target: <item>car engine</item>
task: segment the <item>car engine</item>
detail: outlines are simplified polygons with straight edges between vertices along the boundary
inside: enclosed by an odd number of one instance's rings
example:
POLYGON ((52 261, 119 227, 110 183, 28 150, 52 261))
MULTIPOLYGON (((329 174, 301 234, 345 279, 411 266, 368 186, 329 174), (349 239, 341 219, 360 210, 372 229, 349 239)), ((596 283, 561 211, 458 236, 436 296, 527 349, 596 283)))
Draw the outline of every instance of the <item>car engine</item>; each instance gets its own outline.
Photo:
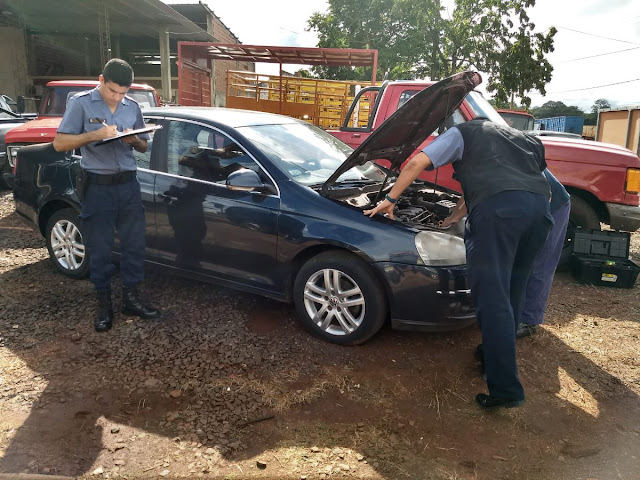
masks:
MULTIPOLYGON (((430 187, 419 188, 409 187, 398 200, 395 206, 394 215, 397 220, 419 229, 428 229, 449 230, 438 227, 438 222, 451 214, 460 196, 430 187)), ((376 195, 372 193, 364 193, 359 196, 346 199, 347 203, 363 209, 371 207, 376 195)))

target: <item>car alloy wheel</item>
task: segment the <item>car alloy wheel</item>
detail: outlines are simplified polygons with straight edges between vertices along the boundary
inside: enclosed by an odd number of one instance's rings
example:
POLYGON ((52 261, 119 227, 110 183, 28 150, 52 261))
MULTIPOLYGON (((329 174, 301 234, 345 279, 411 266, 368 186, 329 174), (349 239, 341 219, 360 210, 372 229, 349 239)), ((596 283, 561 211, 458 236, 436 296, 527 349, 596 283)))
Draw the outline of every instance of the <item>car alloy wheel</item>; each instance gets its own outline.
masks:
POLYGON ((299 320, 310 332, 328 342, 346 345, 361 344, 375 334, 382 326, 388 317, 387 296, 371 266, 354 254, 338 250, 330 250, 317 255, 308 260, 298 271, 294 285, 294 301, 299 320))
POLYGON ((339 270, 327 268, 318 271, 307 280, 304 291, 304 302, 307 313, 314 323, 323 331, 331 335, 343 335, 353 333, 363 322, 366 311, 364 296, 359 286, 350 276, 339 270))
POLYGON ((63 209, 54 213, 48 222, 46 234, 47 246, 51 260, 59 271, 68 276, 75 278, 82 278, 87 276, 89 267, 88 256, 83 240, 78 214, 73 209, 63 209))

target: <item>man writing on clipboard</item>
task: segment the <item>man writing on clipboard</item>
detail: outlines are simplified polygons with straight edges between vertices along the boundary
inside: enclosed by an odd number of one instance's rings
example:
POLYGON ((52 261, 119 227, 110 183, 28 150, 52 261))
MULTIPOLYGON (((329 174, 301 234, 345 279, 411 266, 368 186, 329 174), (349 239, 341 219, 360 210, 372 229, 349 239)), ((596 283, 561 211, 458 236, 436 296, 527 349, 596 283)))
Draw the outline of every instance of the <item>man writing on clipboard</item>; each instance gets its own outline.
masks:
POLYGON ((55 150, 64 152, 81 148, 84 186, 77 183, 78 194, 82 203, 83 240, 88 252, 90 264, 90 278, 95 288, 99 306, 94 325, 97 332, 110 330, 113 322, 113 310, 111 299, 112 251, 114 240, 114 229, 117 229, 121 247, 122 313, 147 318, 158 318, 159 311, 142 303, 138 296, 137 288, 144 276, 145 241, 146 225, 139 184, 136 177, 136 162, 132 149, 144 153, 147 149, 148 134, 130 135, 100 145, 96 143, 121 135, 124 131, 145 128, 140 106, 126 94, 134 78, 132 67, 122 59, 112 59, 105 66, 99 78, 101 84, 92 90, 76 94, 70 99, 53 143, 55 150))

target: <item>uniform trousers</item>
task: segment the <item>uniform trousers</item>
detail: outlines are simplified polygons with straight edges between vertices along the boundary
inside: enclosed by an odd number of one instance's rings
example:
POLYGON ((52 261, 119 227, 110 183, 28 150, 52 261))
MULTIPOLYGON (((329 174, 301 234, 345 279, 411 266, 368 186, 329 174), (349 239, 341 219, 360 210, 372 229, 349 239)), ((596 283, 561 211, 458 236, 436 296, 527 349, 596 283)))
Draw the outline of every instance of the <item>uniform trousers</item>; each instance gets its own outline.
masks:
POLYGON ((524 400, 524 391, 519 379, 516 360, 515 331, 524 303, 527 282, 535 256, 543 245, 553 222, 549 209, 549 202, 544 196, 526 191, 504 191, 482 201, 473 208, 468 218, 464 237, 471 290, 482 335, 485 371, 490 395, 511 400, 524 400))
POLYGON ((146 224, 139 183, 135 178, 125 183, 105 185, 89 183, 86 192, 81 215, 84 240, 90 258, 90 278, 97 292, 105 291, 110 288, 111 277, 114 270, 112 255, 114 243, 114 231, 118 233, 121 256, 120 261, 120 273, 123 287, 135 287, 144 279, 144 261, 146 242, 146 224))
POLYGON ((554 225, 549 234, 543 247, 535 259, 527 286, 525 303, 521 318, 522 323, 534 325, 542 324, 556 268, 560 258, 564 244, 570 213, 571 203, 567 202, 552 214, 554 221, 554 225))

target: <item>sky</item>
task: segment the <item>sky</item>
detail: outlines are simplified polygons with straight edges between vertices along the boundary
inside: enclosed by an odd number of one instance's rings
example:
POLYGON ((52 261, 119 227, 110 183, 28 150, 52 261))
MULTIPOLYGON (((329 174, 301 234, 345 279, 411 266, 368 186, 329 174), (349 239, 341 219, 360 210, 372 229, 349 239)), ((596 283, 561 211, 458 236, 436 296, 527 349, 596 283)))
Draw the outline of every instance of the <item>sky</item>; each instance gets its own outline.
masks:
MULTIPOLYGON (((555 51, 546 56, 554 68, 552 80, 546 85, 547 94, 543 98, 536 90, 529 93, 534 107, 551 100, 577 106, 588 112, 597 99, 604 98, 613 106, 640 105, 640 0, 537 0, 536 5, 528 10, 537 31, 546 31, 551 25, 559 29, 554 41, 555 51)), ((327 12, 327 0, 208 0, 202 0, 244 44, 317 47, 317 38, 314 32, 305 31, 308 19, 316 11, 327 12)), ((277 75, 278 66, 271 64, 256 64, 256 72, 277 75)), ((198 3, 194 0, 163 0, 167 3, 198 3)), ((284 69, 293 72, 302 67, 297 65, 284 69)), ((444 4, 452 6, 454 0, 444 0, 444 4)))

